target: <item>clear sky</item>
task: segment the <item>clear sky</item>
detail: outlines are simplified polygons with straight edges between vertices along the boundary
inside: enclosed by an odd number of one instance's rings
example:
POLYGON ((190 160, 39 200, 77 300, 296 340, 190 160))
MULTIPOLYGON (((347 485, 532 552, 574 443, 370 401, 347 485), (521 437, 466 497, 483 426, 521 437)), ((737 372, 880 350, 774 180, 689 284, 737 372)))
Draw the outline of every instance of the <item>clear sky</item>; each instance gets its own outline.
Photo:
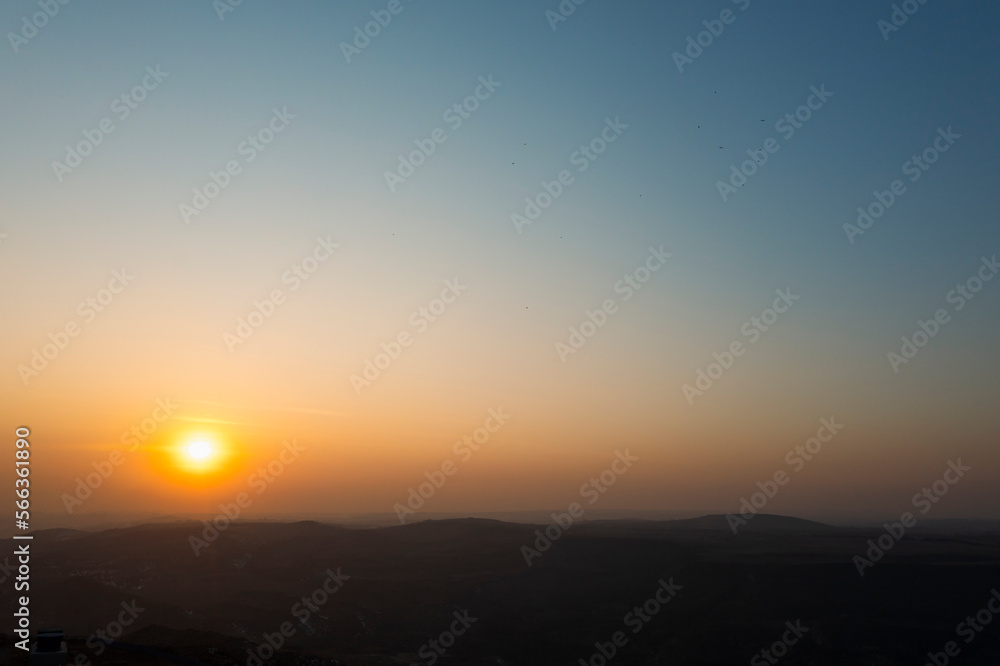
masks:
POLYGON ((31 428, 33 509, 68 524, 86 512, 212 513, 261 479, 253 476, 294 438, 300 450, 254 499, 246 514, 389 512, 448 460, 455 466, 421 511, 473 512, 564 508, 626 448, 638 459, 592 507, 730 513, 780 469, 792 478, 766 506, 771 513, 844 520, 896 517, 956 459, 972 468, 926 517, 1000 517, 997 329, 1000 286, 992 260, 1000 251, 997 118, 1000 5, 916 1, 895 15, 891 2, 562 2, 495 2, 171 2, 62 4, 16 0, 2 5, 0 212, 0 277, 5 319, 0 379, 5 438, 21 425, 31 428), (785 455, 816 434, 824 417, 844 426, 802 466, 785 455), (111 456, 118 462, 89 496, 75 488, 111 456), (454 444, 486 423, 494 430, 478 451, 454 444), (203 439, 212 449, 202 470, 185 447, 203 439))

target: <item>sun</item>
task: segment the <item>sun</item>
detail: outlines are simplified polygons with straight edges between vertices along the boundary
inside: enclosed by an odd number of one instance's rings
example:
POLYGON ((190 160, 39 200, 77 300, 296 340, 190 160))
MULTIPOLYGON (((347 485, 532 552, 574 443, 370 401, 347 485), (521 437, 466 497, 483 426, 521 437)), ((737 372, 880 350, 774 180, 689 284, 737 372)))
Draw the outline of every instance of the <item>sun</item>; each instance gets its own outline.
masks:
POLYGON ((197 440, 188 444, 185 450, 185 454, 190 458, 197 461, 203 461, 211 458, 214 454, 214 449, 211 443, 203 440, 197 440))
POLYGON ((220 443, 219 438, 205 433, 193 433, 178 438, 173 448, 174 467, 184 473, 202 476, 224 471, 226 461, 228 457, 228 448, 220 443))

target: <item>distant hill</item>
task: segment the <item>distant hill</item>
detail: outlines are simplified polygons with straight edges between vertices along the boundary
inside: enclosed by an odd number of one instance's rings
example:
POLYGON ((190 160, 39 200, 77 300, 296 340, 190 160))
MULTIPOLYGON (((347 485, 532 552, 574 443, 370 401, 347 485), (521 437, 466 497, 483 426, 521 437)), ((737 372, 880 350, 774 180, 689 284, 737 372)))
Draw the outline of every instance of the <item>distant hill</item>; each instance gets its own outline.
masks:
MULTIPOLYGON (((822 523, 793 517, 769 514, 758 514, 746 520, 746 525, 740 524, 738 532, 748 531, 761 532, 767 531, 776 532, 836 532, 839 528, 822 523)), ((667 521, 667 525, 678 528, 732 531, 727 515, 717 514, 682 520, 667 521)))

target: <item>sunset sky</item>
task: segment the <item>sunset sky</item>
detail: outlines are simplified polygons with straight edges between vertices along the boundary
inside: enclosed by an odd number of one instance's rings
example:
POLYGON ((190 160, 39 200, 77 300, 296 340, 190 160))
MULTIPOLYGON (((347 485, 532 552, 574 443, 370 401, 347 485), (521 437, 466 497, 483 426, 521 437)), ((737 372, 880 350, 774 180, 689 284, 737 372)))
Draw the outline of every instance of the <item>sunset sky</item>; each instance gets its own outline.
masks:
POLYGON ((39 526, 74 525, 86 514, 211 514, 260 481, 259 469, 293 450, 245 516, 388 514, 447 460, 457 469, 416 514, 563 509, 626 448, 638 459, 591 508, 728 514, 779 469, 792 475, 766 512, 837 521, 895 518, 956 459, 973 468, 926 518, 999 518, 1000 280, 992 280, 999 248, 998 4, 928 2, 891 32, 892 2, 585 2, 562 22, 545 16, 558 2, 246 2, 222 14, 211 2, 69 3, 35 30, 24 28, 40 5, 18 0, 2 5, 0 213, 0 289, 5 306, 0 381, 3 431, 13 451, 15 427, 31 428, 33 510, 39 526), (785 460, 830 418, 844 427, 799 472, 785 460), (121 464, 69 513, 65 497, 113 456, 121 464), (688 388, 738 341, 742 354, 699 395, 688 388), (494 433, 470 455, 454 447, 490 419, 494 433), (922 327, 937 332, 907 361, 891 360, 922 327), (677 59, 712 25, 723 29, 695 58, 677 59), (733 176, 749 153, 768 156, 744 182, 733 176), (204 466, 182 452, 196 440, 213 447, 204 466), (857 212, 894 202, 860 234, 857 212), (434 148, 411 173, 399 164, 421 145, 434 148), (392 20, 364 43, 364 25, 387 15, 392 20))

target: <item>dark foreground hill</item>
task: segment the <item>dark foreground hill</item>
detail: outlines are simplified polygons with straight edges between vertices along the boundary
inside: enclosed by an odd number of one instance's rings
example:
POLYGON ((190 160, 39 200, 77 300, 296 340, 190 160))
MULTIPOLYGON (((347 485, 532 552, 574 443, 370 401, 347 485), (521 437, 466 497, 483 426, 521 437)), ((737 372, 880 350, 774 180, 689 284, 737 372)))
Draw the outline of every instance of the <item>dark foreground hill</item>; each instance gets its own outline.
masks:
MULTIPOLYGON (((317 523, 236 523, 214 534, 198 523, 152 525, 90 533, 63 530, 37 533, 32 549, 32 626, 59 626, 71 636, 71 659, 82 653, 93 663, 294 664, 566 664, 715 665, 776 663, 814 666, 923 664, 953 641, 959 652, 949 663, 996 666, 1000 661, 1000 620, 983 624, 1000 600, 1000 534, 910 530, 861 576, 854 556, 864 556, 881 531, 836 528, 808 521, 761 515, 734 534, 723 515, 680 521, 602 521, 569 526, 523 525, 473 519, 430 521, 391 528, 353 529, 317 523), (102 649, 100 636, 119 641, 102 649), (981 631, 962 624, 970 616, 981 631)), ((13 611, 14 591, 5 584, 1 601, 13 611)))

